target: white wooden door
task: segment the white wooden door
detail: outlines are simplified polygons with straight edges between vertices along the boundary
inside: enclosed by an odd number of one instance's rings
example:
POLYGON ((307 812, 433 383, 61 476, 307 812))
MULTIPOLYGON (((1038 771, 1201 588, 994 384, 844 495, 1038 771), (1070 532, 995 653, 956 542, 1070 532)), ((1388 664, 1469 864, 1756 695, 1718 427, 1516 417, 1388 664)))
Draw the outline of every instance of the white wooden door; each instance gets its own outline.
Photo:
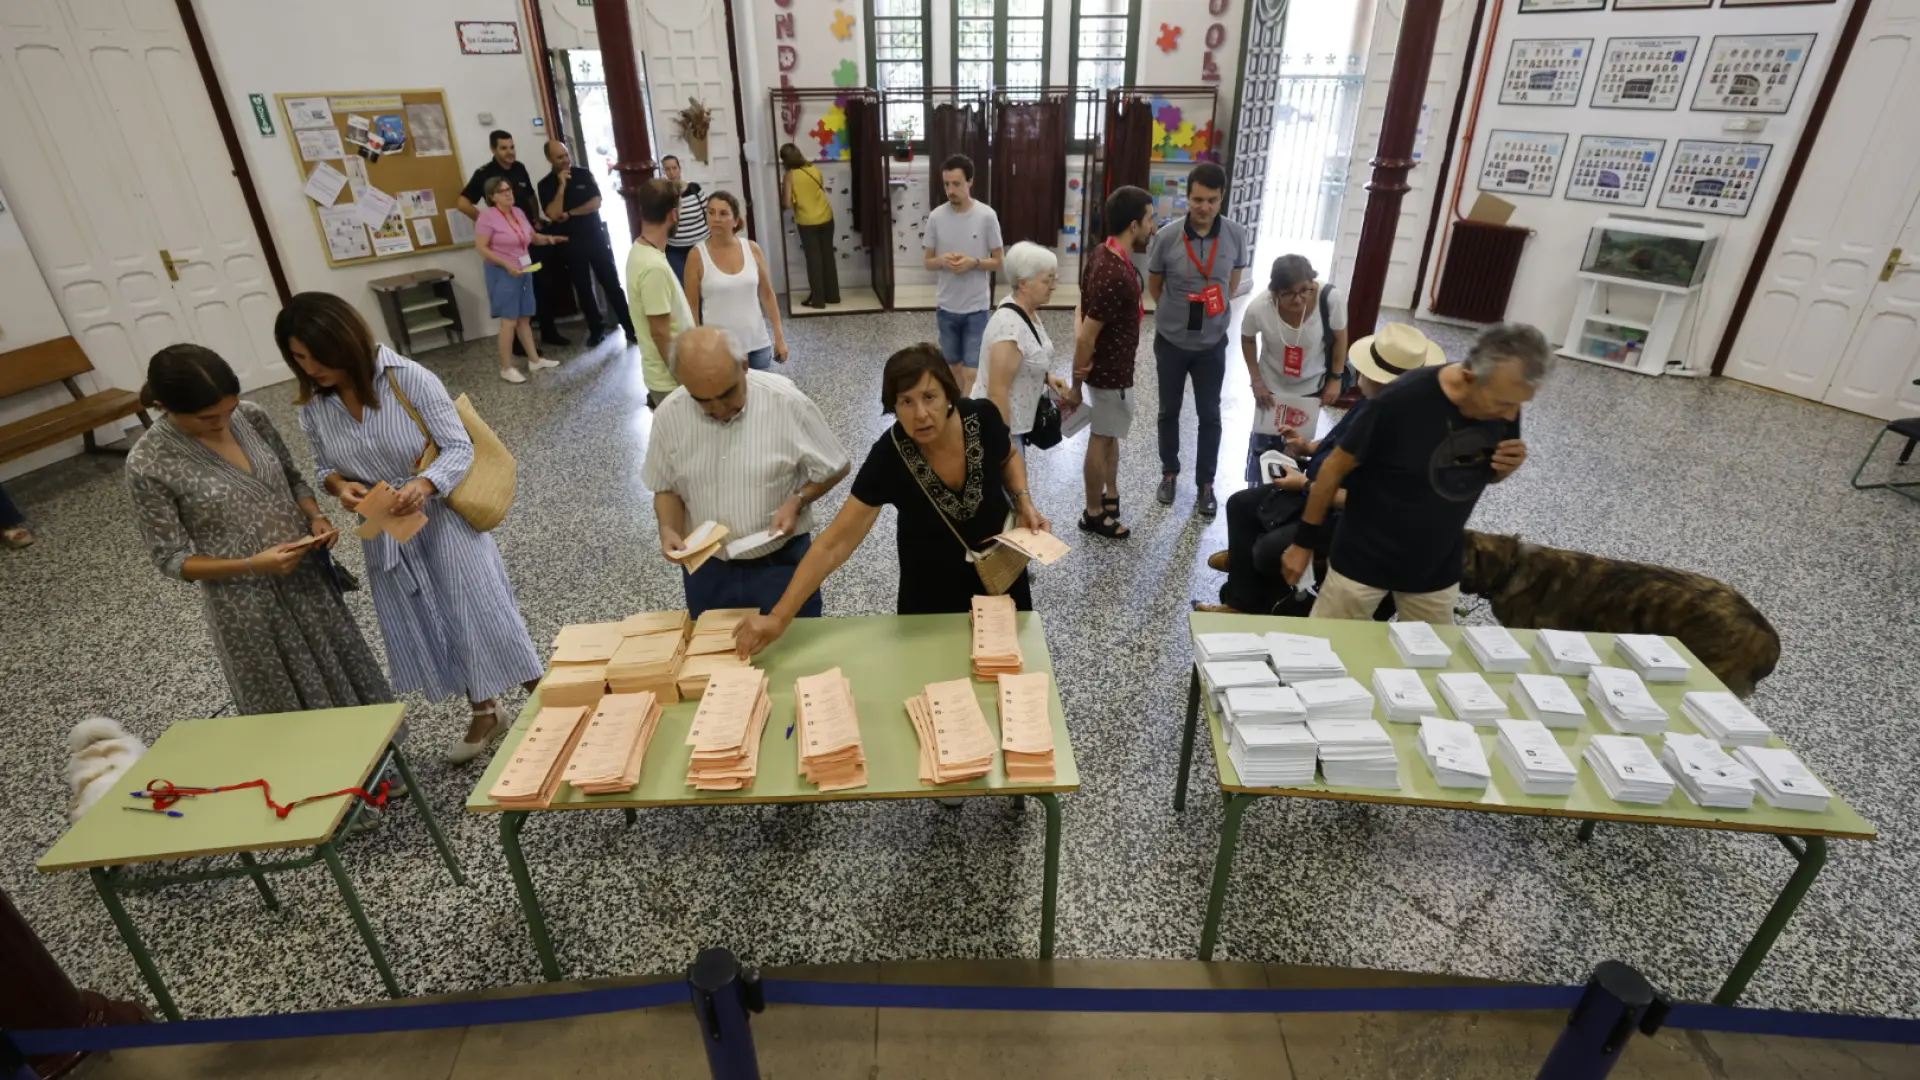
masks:
POLYGON ((653 115, 654 153, 656 160, 670 154, 680 157, 684 179, 701 184, 703 192, 725 190, 742 197, 741 122, 735 114, 724 5, 717 0, 645 0, 634 8, 645 64, 644 87, 653 115), (695 97, 711 111, 707 162, 695 161, 675 122, 675 116, 695 97))
POLYGON ((0 174, 23 231, 69 327, 108 384, 140 387, 150 354, 169 344, 195 341, 227 358, 248 389, 290 377, 273 344, 271 326, 280 304, 176 7, 171 0, 11 0, 0 4, 0 174), (169 252, 180 280, 172 281, 160 253, 169 252))
MULTIPOLYGON (((1913 102, 1920 101, 1920 15, 1913 4, 1875 3, 1868 13, 1724 371, 1729 376, 1788 393, 1864 411, 1877 399, 1891 405, 1886 369, 1912 367, 1915 302, 1877 301, 1880 271, 1920 198, 1920 141, 1914 138, 1913 102), (1855 392, 1830 394, 1845 362, 1855 392), (1905 340, 1906 358, 1881 355, 1905 340), (1863 324, 1876 302, 1883 306, 1872 327, 1863 324), (1860 393, 1868 384, 1883 386, 1877 393, 1860 393)), ((1898 286, 1910 297, 1920 292, 1911 273, 1898 286)))
POLYGON ((1886 282, 1877 282, 1824 399, 1828 404, 1884 419, 1920 415, 1920 387, 1913 384, 1920 376, 1920 199, 1916 199, 1896 244, 1902 252, 1886 282))

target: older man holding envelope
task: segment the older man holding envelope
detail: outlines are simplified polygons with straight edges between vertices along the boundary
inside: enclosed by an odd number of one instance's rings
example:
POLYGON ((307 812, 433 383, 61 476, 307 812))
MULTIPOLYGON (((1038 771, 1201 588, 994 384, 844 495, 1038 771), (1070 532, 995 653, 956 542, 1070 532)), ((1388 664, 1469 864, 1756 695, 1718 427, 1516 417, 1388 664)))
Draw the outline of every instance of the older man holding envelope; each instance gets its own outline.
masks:
MULTIPOLYGON (((701 327, 685 332, 674 342, 670 363, 681 385, 658 405, 642 480, 652 490, 663 555, 683 568, 686 603, 693 618, 710 608, 751 608, 764 614, 777 603, 811 544, 811 505, 847 476, 851 460, 816 406, 785 377, 747 368, 746 354, 721 328, 701 327)), ((818 617, 822 600, 816 591, 798 614, 818 617)))

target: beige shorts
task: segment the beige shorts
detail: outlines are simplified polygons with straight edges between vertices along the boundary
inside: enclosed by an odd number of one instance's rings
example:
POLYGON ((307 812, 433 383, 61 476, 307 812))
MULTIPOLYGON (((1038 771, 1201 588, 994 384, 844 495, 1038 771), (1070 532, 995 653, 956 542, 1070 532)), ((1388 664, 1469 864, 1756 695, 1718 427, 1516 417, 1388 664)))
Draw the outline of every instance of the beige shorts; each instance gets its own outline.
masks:
MULTIPOLYGON (((1320 586, 1316 602, 1311 612, 1311 617, 1356 620, 1371 619, 1388 590, 1364 585, 1329 568, 1326 579, 1320 586)), ((1398 618, 1407 621, 1419 621, 1441 625, 1453 625, 1454 607, 1461 593, 1457 584, 1446 589, 1425 593, 1393 592, 1398 618)))
POLYGON ((1087 386, 1086 391, 1092 408, 1090 426, 1093 435, 1125 439, 1130 431, 1135 409, 1135 391, 1131 389, 1110 389, 1087 386))

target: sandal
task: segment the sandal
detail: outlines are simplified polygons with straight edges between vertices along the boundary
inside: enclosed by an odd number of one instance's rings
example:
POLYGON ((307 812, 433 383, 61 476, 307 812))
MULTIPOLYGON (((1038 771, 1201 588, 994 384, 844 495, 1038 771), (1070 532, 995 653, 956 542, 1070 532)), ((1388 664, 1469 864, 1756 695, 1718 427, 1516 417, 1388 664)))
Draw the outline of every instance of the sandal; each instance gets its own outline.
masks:
POLYGON ((492 718, 494 723, 478 741, 467 741, 464 737, 454 743, 448 752, 448 760, 454 764, 465 764, 481 756, 489 746, 503 735, 509 725, 499 716, 497 704, 483 711, 475 710, 471 715, 476 720, 486 716, 492 718))
POLYGON ((1130 538, 1131 533, 1129 528, 1121 523, 1110 513, 1095 517, 1083 511, 1082 516, 1079 520, 1078 525, 1081 531, 1097 534, 1111 539, 1122 540, 1130 538))
POLYGON ((1104 515, 1118 519, 1120 508, 1120 501, 1118 497, 1102 497, 1102 508, 1104 515))

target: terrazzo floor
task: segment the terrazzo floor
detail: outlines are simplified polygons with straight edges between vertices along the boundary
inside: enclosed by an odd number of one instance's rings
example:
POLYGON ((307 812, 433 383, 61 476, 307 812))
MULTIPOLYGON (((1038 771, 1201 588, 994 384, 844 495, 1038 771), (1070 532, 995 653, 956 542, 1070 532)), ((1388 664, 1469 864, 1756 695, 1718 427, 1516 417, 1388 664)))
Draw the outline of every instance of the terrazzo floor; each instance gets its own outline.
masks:
MULTIPOLYGON (((1752 985, 1746 1004, 1920 1016, 1920 907, 1914 762, 1920 759, 1920 548, 1913 543, 1920 506, 1845 484, 1877 423, 1725 381, 1656 380, 1564 361, 1527 415, 1530 464, 1484 499, 1475 524, 1547 543, 1692 568, 1738 585, 1780 628, 1785 655, 1753 704, 1882 834, 1878 843, 1836 843, 1829 866, 1752 985)), ((1678 996, 1703 999, 1716 987, 1791 869, 1771 838, 1607 826, 1586 846, 1565 821, 1272 799, 1248 814, 1224 923, 1221 959, 1427 971, 1540 982, 1579 981, 1602 958, 1628 960, 1678 996)), ((629 830, 615 813, 535 818, 524 834, 565 968, 576 979, 677 970, 703 945, 726 944, 759 964, 1032 956, 1037 947, 1043 816, 994 799, 952 811, 923 803, 654 811, 629 830)), ((1195 762, 1199 794, 1180 815, 1170 809, 1188 659, 1183 619, 1190 599, 1213 599, 1220 580, 1203 559, 1224 544, 1224 524, 1193 517, 1190 485, 1170 510, 1154 504, 1151 358, 1143 347, 1140 418, 1122 456, 1129 544, 1102 542, 1071 529, 1080 499, 1080 441, 1030 458, 1038 500, 1077 550, 1034 581, 1085 785, 1065 800, 1058 953, 1065 958, 1192 958, 1221 820, 1204 739, 1195 762)), ((41 534, 37 547, 0 556, 0 607, 8 619, 0 685, 12 707, 0 749, 0 881, 78 984, 141 999, 145 989, 83 874, 37 875, 31 865, 63 831, 65 731, 86 714, 114 715, 150 741, 172 720, 220 713, 228 704, 191 589, 159 578, 138 544, 117 459, 72 459, 7 485, 41 534)), ((609 343, 517 388, 493 378, 490 341, 421 357, 477 406, 521 458, 519 502, 497 535, 536 642, 565 625, 681 604, 677 575, 660 557, 640 469, 650 425, 635 355, 609 343)), ((412 702, 410 747, 423 783, 473 882, 451 885, 417 817, 404 810, 347 849, 347 861, 404 988, 421 995, 534 981, 539 974, 491 819, 459 811, 480 766, 450 767, 440 751, 465 725, 460 704, 412 702)), ((283 909, 270 914, 244 879, 140 896, 128 902, 185 1012, 198 1017, 328 1007, 378 998, 379 986, 327 875, 317 867, 275 878, 283 909)), ((934 335, 931 315, 907 313, 796 321, 788 370, 860 458, 881 429, 876 373, 892 348, 934 335)), ((889 612, 896 581, 889 514, 825 592, 829 616, 889 612)), ((1222 479, 1236 476, 1252 404, 1236 362, 1230 374, 1222 479)), ((288 383, 256 394, 304 457, 288 383)), ((364 592, 351 601, 377 648, 374 614, 364 592)), ((1070 341, 1070 315, 1045 314, 1054 341, 1070 341)), ((1429 327, 1459 356, 1459 332, 1429 327)))

